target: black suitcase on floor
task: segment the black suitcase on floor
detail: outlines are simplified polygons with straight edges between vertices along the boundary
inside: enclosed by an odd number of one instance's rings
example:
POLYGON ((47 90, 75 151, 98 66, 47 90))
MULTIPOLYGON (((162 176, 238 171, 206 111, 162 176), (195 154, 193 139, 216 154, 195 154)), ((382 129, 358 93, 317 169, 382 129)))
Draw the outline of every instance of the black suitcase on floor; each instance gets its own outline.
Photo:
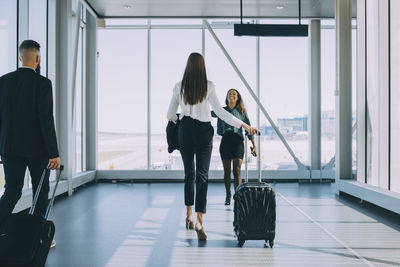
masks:
POLYGON ((64 169, 62 165, 56 180, 56 184, 46 212, 45 218, 33 214, 37 201, 46 173, 51 172, 48 169, 44 170, 36 193, 34 199, 33 204, 28 214, 20 213, 10 215, 0 227, 0 266, 3 267, 44 267, 55 232, 55 227, 53 222, 47 220, 53 204, 57 187, 60 179, 61 171, 64 169))
MULTIPOLYGON (((269 245, 272 248, 274 244, 276 221, 276 198, 274 190, 268 184, 261 182, 261 164, 258 170, 258 182, 248 182, 247 155, 247 138, 245 138, 245 170, 246 174, 244 183, 237 188, 234 197, 234 231, 238 240, 238 244, 241 248, 246 240, 265 240, 265 246, 269 245)), ((260 146, 258 158, 259 163, 261 163, 260 146)))

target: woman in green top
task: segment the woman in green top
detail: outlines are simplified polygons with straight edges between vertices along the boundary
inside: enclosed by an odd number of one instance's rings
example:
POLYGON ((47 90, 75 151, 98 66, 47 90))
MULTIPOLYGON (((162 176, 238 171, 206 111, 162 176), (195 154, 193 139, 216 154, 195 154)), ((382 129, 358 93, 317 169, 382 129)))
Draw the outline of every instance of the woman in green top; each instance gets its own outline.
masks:
MULTIPOLYGON (((222 120, 218 118, 217 133, 223 137, 220 144, 220 155, 223 163, 224 171, 224 179, 226 191, 226 196, 225 205, 230 205, 231 199, 231 192, 230 188, 231 182, 231 167, 233 162, 233 170, 235 189, 241 184, 241 174, 240 176, 242 162, 244 153, 244 138, 242 128, 236 128, 226 123, 222 120)), ((236 117, 250 125, 250 122, 240 93, 235 89, 230 89, 227 93, 224 109, 231 113, 236 117)), ((249 141, 250 139, 253 145, 251 149, 253 156, 257 156, 256 145, 253 135, 248 135, 249 141)), ((213 117, 217 117, 214 113, 213 117)))

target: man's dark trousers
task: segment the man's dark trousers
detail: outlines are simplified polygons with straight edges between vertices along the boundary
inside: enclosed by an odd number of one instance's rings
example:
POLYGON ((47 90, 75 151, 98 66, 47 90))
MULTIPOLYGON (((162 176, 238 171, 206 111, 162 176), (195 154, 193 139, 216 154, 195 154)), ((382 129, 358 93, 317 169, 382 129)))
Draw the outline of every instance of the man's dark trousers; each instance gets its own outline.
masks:
MULTIPOLYGON (((43 172, 50 159, 40 158, 28 158, 17 156, 2 156, 3 165, 5 176, 6 185, 4 193, 0 200, 0 224, 8 216, 10 215, 21 196, 21 192, 25 181, 25 173, 28 166, 31 177, 33 192, 33 197, 35 194, 43 172)), ((47 174, 43 183, 34 213, 38 215, 44 216, 47 208, 49 188, 49 176, 47 174)))

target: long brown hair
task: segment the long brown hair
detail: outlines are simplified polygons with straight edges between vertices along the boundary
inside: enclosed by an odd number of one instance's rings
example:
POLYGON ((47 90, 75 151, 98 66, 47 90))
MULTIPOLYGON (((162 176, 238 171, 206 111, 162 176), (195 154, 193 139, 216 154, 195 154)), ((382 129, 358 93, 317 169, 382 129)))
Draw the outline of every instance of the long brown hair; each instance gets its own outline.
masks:
POLYGON ((185 104, 194 105, 202 102, 206 98, 207 92, 207 79, 204 59, 202 55, 198 53, 191 53, 188 59, 182 81, 180 94, 183 95, 183 99, 185 104))
POLYGON ((229 98, 229 92, 233 90, 236 91, 238 98, 236 102, 235 108, 236 108, 240 111, 242 115, 244 115, 246 111, 244 103, 240 94, 237 89, 231 88, 233 89, 229 89, 226 96, 225 103, 228 107, 229 105, 228 96, 229 98))

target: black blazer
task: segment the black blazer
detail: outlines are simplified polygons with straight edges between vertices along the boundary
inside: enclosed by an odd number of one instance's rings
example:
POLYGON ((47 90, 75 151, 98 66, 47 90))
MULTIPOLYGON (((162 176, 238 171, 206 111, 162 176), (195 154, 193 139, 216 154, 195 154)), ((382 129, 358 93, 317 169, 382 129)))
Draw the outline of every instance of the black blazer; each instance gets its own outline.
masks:
POLYGON ((4 156, 13 155, 27 157, 36 157, 55 158, 59 155, 54 124, 53 109, 52 84, 50 80, 38 74, 33 70, 29 68, 20 68, 16 71, 12 72, 0 77, 0 154, 4 156))
POLYGON ((179 118, 179 114, 177 114, 178 118, 177 122, 175 123, 169 120, 166 129, 166 133, 168 148, 168 152, 171 153, 176 149, 179 150, 179 144, 178 137, 179 125, 180 121, 179 118))

